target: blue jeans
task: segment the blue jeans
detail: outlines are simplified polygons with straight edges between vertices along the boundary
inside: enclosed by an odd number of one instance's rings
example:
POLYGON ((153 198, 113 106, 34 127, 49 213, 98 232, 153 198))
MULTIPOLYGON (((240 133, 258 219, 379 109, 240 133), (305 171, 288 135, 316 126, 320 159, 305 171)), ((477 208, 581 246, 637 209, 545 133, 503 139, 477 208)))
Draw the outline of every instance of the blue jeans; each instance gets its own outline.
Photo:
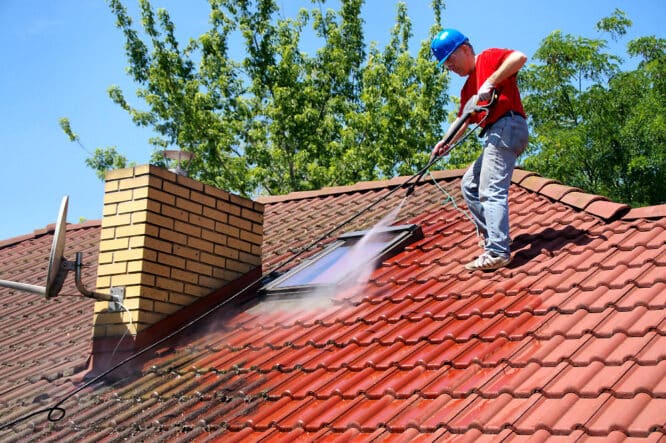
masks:
POLYGON ((482 153, 464 175, 462 179, 462 193, 480 233, 484 235, 486 239, 485 249, 495 255, 506 258, 510 258, 509 235, 509 223, 508 192, 517 157, 521 154, 527 145, 528 137, 528 130, 526 120, 520 115, 509 115, 499 119, 488 129, 482 153))

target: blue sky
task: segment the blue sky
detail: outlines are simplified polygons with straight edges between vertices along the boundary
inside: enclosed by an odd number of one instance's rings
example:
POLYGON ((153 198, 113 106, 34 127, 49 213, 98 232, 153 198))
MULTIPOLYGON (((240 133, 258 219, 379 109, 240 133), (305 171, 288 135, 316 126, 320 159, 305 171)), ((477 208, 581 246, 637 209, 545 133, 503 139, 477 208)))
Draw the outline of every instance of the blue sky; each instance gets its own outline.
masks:
MULTIPOLYGON (((84 163, 87 153, 75 143, 70 142, 57 124, 61 117, 67 117, 87 149, 92 152, 96 147, 114 146, 130 160, 140 164, 147 163, 152 152, 147 140, 152 135, 149 130, 135 127, 127 115, 108 98, 106 91, 112 85, 120 86, 131 103, 140 104, 134 97, 134 86, 125 73, 126 62, 122 36, 104 0, 0 0, 0 35, 3 62, 0 66, 0 169, 0 240, 29 233, 55 221, 62 196, 70 195, 68 222, 101 218, 104 185, 84 163)), ((449 0, 444 11, 444 25, 457 28, 468 35, 478 50, 493 46, 519 49, 531 57, 543 38, 554 30, 594 38, 599 37, 594 27, 598 20, 619 8, 625 11, 634 24, 629 34, 619 43, 609 42, 618 53, 623 55, 626 41, 637 36, 654 35, 664 38, 663 21, 666 16, 666 2, 662 0, 514 0, 510 2, 449 0)), ((208 4, 206 0, 152 0, 153 6, 166 8, 171 13, 180 43, 204 33, 208 26, 208 4)), ((366 39, 384 43, 393 24, 396 0, 366 0, 364 10, 366 39)), ((418 50, 418 42, 426 36, 433 19, 428 0, 406 0, 414 26, 414 51, 418 50)), ((286 16, 291 16, 300 6, 310 6, 310 0, 278 0, 286 16)), ((454 77, 450 93, 457 95, 462 80, 454 77)), ((137 0, 123 0, 135 18, 137 0)))

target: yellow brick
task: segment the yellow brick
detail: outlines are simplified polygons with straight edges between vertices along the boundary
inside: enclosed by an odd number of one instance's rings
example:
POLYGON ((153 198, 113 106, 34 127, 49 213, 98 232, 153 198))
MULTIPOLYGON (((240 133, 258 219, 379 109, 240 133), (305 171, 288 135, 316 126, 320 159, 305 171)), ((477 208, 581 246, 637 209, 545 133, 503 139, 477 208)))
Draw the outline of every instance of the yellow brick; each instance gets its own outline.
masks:
POLYGON ((215 226, 215 221, 206 217, 199 215, 194 214, 190 214, 189 218, 189 222, 194 225, 213 230, 215 226))
POLYGON ((156 280, 155 286, 159 289, 176 292, 182 292, 183 288, 183 282, 175 281, 171 279, 159 277, 156 280))
POLYGON ((131 220, 130 214, 122 214, 124 215, 108 216, 103 218, 102 223, 102 228, 111 227, 126 225, 130 224, 131 220))
POLYGON ((183 258, 171 255, 172 254, 159 253, 156 261, 161 264, 176 268, 184 269, 186 262, 183 258))
POLYGON ((130 245, 134 247, 144 247, 156 251, 161 252, 170 253, 175 246, 171 242, 163 241, 159 239, 151 237, 135 237, 130 240, 130 245))
POLYGON ((169 277, 171 273, 170 267, 166 266, 156 263, 151 262, 143 261, 142 272, 148 273, 153 275, 165 277, 169 277))
POLYGON ((214 249, 214 245, 209 241, 203 240, 197 238, 189 237, 187 242, 189 246, 199 251, 212 253, 214 249))
POLYGON ((210 196, 197 192, 192 191, 190 198, 191 200, 201 204, 208 207, 215 208, 216 204, 216 199, 210 196))
POLYGON ((216 226, 215 231, 229 236, 239 238, 240 234, 240 229, 230 226, 226 223, 216 223, 216 226))
POLYGON ((103 206, 103 210, 102 215, 105 216, 110 216, 117 215, 118 213, 118 204, 114 203, 110 204, 108 204, 103 206))
POLYGON ((162 204, 161 207, 161 214, 166 217, 179 221, 186 222, 188 221, 188 212, 178 208, 173 207, 168 205, 162 204))
POLYGON ((156 301, 168 301, 168 291, 163 290, 158 288, 150 288, 144 287, 142 291, 142 296, 156 301))
MULTIPOLYGON (((148 212, 144 214, 147 214, 146 221, 150 224, 169 229, 174 229, 174 222, 171 218, 165 217, 156 213, 148 212)), ((135 221, 134 217, 132 221, 135 221)))
POLYGON ((127 309, 131 311, 143 310, 152 311, 154 307, 155 302, 150 299, 139 297, 134 297, 130 298, 126 298, 123 302, 123 306, 127 309))
POLYGON ((150 192, 154 192, 155 191, 151 188, 139 188, 132 190, 132 195, 134 200, 148 199, 150 192))
POLYGON ((129 244, 129 238, 120 238, 122 239, 104 240, 100 241, 100 246, 99 248, 100 252, 106 252, 123 249, 127 249, 129 244))
POLYGON ((218 201, 217 205, 217 209, 223 212, 234 215, 239 216, 240 216, 241 212, 241 208, 238 207, 227 202, 222 201, 218 201))
POLYGON ((251 270, 254 267, 248 264, 230 260, 230 261, 227 262, 227 269, 231 271, 235 271, 244 274, 251 270))
POLYGON ((202 214, 203 210, 203 206, 201 204, 190 201, 190 200, 179 197, 177 197, 175 206, 176 206, 189 212, 195 214, 202 214))
POLYGON ((100 240, 108 240, 116 238, 115 237, 115 233, 116 229, 115 227, 111 227, 109 228, 103 228, 101 231, 100 236, 100 240))
POLYGON ((199 297, 192 296, 181 294, 170 294, 169 298, 169 302, 174 304, 177 305, 184 306, 188 306, 196 301, 199 297))
POLYGON ((166 180, 174 181, 176 176, 177 175, 173 173, 164 168, 152 165, 147 164, 147 165, 136 166, 136 175, 148 174, 156 176, 166 180))
POLYGON ((230 202, 235 205, 245 207, 251 209, 254 207, 254 202, 251 200, 246 199, 242 197, 238 196, 234 194, 230 194, 230 202))
POLYGON ((122 179, 119 182, 119 189, 121 190, 139 188, 146 187, 150 187, 161 188, 162 184, 162 180, 158 177, 150 175, 140 175, 135 177, 122 179))
POLYGON ((141 199, 137 200, 132 200, 121 202, 117 204, 118 214, 123 214, 135 212, 143 211, 147 210, 147 206, 149 201, 148 199, 141 199))
POLYGON ((108 325, 129 324, 131 318, 132 321, 135 322, 137 318, 137 311, 122 311, 114 312, 104 311, 93 314, 93 323, 97 325, 108 325))
MULTIPOLYGON (((196 284, 197 282, 198 276, 191 272, 178 269, 171 269, 171 278, 174 282, 185 283, 189 283, 196 284)), ((182 292, 182 286, 178 286, 179 289, 175 289, 175 286, 172 290, 175 292, 182 292)), ((158 287, 164 287, 158 285, 158 287)), ((172 289, 170 288, 164 288, 167 289, 172 289)))
POLYGON ((113 275, 111 278, 111 286, 118 286, 122 287, 132 285, 142 285, 155 286, 155 277, 150 275, 136 273, 138 274, 133 274, 113 275))
POLYGON ((225 213, 216 209, 214 209, 207 207, 203 207, 203 216, 208 218, 217 222, 227 223, 228 219, 228 214, 225 213))
POLYGON ((176 175, 176 181, 179 185, 198 191, 203 191, 204 187, 203 183, 199 181, 193 179, 182 175, 176 175))
POLYGON ((165 181, 163 184, 162 189, 166 192, 186 199, 190 199, 190 190, 188 189, 173 183, 165 181))
POLYGON ((137 297, 141 294, 141 290, 142 286, 138 285, 132 285, 128 286, 125 286, 124 289, 125 295, 125 299, 131 298, 133 297, 137 297))
POLYGON ((204 264, 198 262, 188 261, 187 263, 186 270, 191 272, 209 276, 212 275, 212 268, 210 265, 204 264))
POLYGON ((250 221, 233 216, 230 216, 228 221, 231 226, 239 228, 243 230, 251 231, 252 229, 252 224, 250 221))
POLYGON ((219 256, 232 259, 237 259, 239 255, 239 251, 229 247, 225 246, 217 245, 216 247, 215 245, 214 253, 219 256))
POLYGON ((106 180, 104 186, 104 191, 105 193, 109 193, 117 191, 119 186, 119 181, 117 180, 106 180))
POLYGON ((200 258, 201 262, 211 265, 211 266, 221 268, 225 266, 226 260, 224 257, 218 255, 205 253, 201 253, 200 258))
POLYGON ((107 330, 106 325, 101 324, 103 325, 94 325, 93 328, 93 336, 94 338, 105 337, 107 336, 107 330))
POLYGON ((129 201, 133 199, 133 193, 130 189, 125 191, 121 191, 106 193, 104 196, 103 202, 105 205, 109 204, 118 203, 126 201, 129 201))
POLYGON ((178 245, 173 245, 173 254, 177 256, 182 257, 193 260, 199 260, 201 252, 194 249, 190 247, 178 245))
MULTIPOLYGON (((157 201, 163 204, 166 204, 171 206, 175 206, 176 198, 174 195, 152 188, 148 188, 147 197, 152 200, 157 201)), ((141 189, 135 191, 135 198, 138 198, 136 191, 141 191, 141 189)))
POLYGON ((105 264, 112 263, 114 259, 114 253, 110 252, 104 252, 106 253, 102 253, 98 254, 98 264, 105 264))
POLYGON ((249 265, 257 266, 261 264, 261 257, 259 256, 254 255, 241 252, 239 255, 239 260, 244 263, 251 264, 249 265))
POLYGON ((142 236, 148 234, 147 229, 147 224, 132 224, 134 225, 119 226, 116 230, 116 237, 119 238, 127 237, 142 236))
POLYGON ((132 167, 129 168, 117 169, 107 171, 105 176, 107 181, 118 180, 129 177, 133 177, 135 169, 132 167))
POLYGON ((153 310, 152 311, 160 314, 164 314, 166 316, 170 315, 180 310, 184 305, 180 305, 171 303, 156 302, 153 310))
POLYGON ((119 261, 125 261, 140 260, 144 258, 144 253, 151 252, 140 248, 138 249, 129 249, 127 250, 114 252, 114 261, 118 262, 119 261))
POLYGON ((183 234, 171 230, 163 228, 159 230, 159 238, 164 241, 171 243, 178 244, 187 244, 187 236, 183 234))
POLYGON ((203 189, 203 193, 214 198, 218 200, 228 201, 230 197, 230 193, 211 185, 204 185, 203 189))
POLYGON ((261 245, 262 241, 262 236, 246 231, 242 230, 240 233, 240 239, 257 245, 261 245))
POLYGON ((104 336, 110 337, 123 336, 126 332, 131 335, 134 336, 139 332, 144 329, 146 329, 148 325, 142 324, 138 324, 135 320, 131 326, 130 324, 124 325, 108 325, 106 328, 106 335, 104 336))
POLYGON ((240 240, 233 238, 229 238, 228 241, 228 247, 238 251, 242 251, 250 253, 252 249, 251 244, 245 241, 240 240))
MULTIPOLYGON (((201 237, 201 228, 194 226, 178 221, 174 222, 174 231, 183 235, 193 237, 201 237)), ((179 242, 184 244, 187 242, 179 242)))
POLYGON ((111 285, 110 281, 110 277, 98 277, 96 280, 96 288, 100 291, 104 290, 110 287, 111 285))
POLYGON ((115 263, 103 265, 99 265, 97 272, 98 276, 112 275, 125 274, 127 271, 127 262, 118 262, 120 263, 115 263))
POLYGON ((197 285, 186 284, 184 290, 184 295, 188 295, 193 297, 200 298, 205 296, 211 293, 211 289, 197 285))
POLYGON ((225 269, 219 269, 214 271, 214 277, 216 278, 227 282, 232 281, 243 275, 238 272, 225 269))
POLYGON ((127 266, 127 273, 133 273, 142 272, 144 262, 140 260, 136 260, 138 261, 132 261, 126 262, 127 266))
POLYGON ((125 295, 126 299, 129 298, 139 297, 146 300, 162 301, 166 301, 168 298, 168 292, 157 288, 145 286, 129 286, 125 288, 125 295))
POLYGON ((108 310, 108 302, 106 301, 96 301, 94 304, 94 314, 103 312, 108 310))
POLYGON ((157 314, 153 312, 143 311, 139 311, 139 315, 138 328, 139 332, 151 325, 153 325, 167 316, 163 314, 157 314))
POLYGON ((221 287, 225 284, 225 281, 206 276, 199 276, 198 280, 198 284, 201 286, 206 287, 212 289, 217 289, 221 287))
POLYGON ((254 211, 243 208, 241 212, 242 219, 243 218, 249 220, 256 223, 260 225, 263 224, 263 215, 262 213, 258 213, 254 211))

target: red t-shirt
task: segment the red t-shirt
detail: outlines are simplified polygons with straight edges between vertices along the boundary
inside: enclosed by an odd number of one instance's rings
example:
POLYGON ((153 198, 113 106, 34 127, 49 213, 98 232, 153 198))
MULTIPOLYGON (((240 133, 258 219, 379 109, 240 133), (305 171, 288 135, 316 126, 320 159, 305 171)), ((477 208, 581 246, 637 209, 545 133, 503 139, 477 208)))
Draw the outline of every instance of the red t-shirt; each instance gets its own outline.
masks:
MULTIPOLYGON (((457 116, 462 115, 462 110, 470 97, 476 94, 478 90, 489 76, 498 68, 505 59, 514 50, 493 48, 485 50, 477 55, 474 70, 468 77, 461 91, 461 108, 457 116)), ((514 111, 526 117, 522 104, 519 91, 517 85, 517 76, 514 74, 494 87, 499 91, 498 101, 490 108, 490 114, 481 126, 484 127, 493 123, 508 111, 514 111)), ((483 117, 483 113, 473 114, 470 118, 470 122, 475 123, 479 123, 483 117)))

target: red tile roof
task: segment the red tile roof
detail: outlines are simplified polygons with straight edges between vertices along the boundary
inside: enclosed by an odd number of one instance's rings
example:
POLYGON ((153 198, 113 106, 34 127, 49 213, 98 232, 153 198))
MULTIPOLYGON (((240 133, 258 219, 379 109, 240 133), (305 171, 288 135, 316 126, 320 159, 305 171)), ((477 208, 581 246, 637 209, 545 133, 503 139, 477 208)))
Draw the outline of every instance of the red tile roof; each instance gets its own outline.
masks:
MULTIPOLYGON (((168 346, 160 346, 136 378, 96 383, 65 403, 66 418, 50 424, 43 413, 0 433, 1 440, 92 441, 111 440, 334 441, 478 441, 531 440, 662 441, 666 433, 666 213, 661 206, 634 210, 518 169, 510 197, 514 259, 508 268, 489 273, 465 271, 461 265, 479 253, 473 227, 429 180, 405 201, 397 223, 419 223, 426 237, 380 265, 360 293, 342 292, 326 303, 262 299, 249 304, 228 306, 168 346)), ((51 403, 71 390, 83 369, 93 310, 87 301, 63 297, 47 301, 1 289, 0 352, 4 377, 0 378, 1 424, 51 403)), ((264 270, 271 270, 304 245, 383 196, 404 178, 265 198, 264 270)), ((40 253, 50 242, 48 233, 0 244, 0 278, 38 283, 44 272, 40 253)), ((398 191, 344 228, 343 232, 370 227, 403 199, 404 192, 398 191)), ((96 239, 85 240, 100 227, 76 225, 67 230, 68 251, 95 246, 96 239)), ((459 202, 460 171, 433 174, 459 202)))

